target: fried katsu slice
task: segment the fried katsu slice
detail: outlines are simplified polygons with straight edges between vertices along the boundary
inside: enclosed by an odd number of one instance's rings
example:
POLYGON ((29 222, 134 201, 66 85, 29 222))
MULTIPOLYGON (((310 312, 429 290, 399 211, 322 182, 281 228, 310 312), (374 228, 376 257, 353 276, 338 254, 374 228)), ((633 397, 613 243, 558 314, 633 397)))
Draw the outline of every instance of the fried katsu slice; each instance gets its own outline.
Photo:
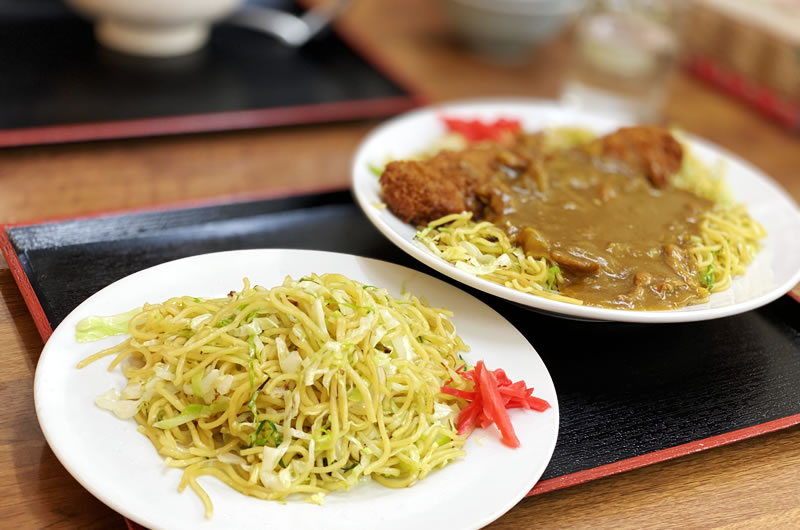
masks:
POLYGON ((403 221, 419 225, 452 213, 471 211, 479 214, 482 207, 476 196, 476 189, 497 170, 497 155, 503 149, 496 145, 485 143, 468 147, 461 151, 442 151, 427 160, 415 160, 393 161, 388 164, 380 177, 383 199, 391 211, 403 221))
POLYGON ((615 132, 599 138, 589 146, 590 153, 599 150, 601 154, 621 161, 635 170, 645 175, 656 188, 663 188, 668 184, 669 178, 681 168, 683 157, 683 149, 681 145, 668 130, 657 126, 634 126, 621 128, 615 132))
MULTIPOLYGON (((503 181, 502 173, 510 173, 520 177, 521 182, 531 178, 539 190, 543 189, 540 163, 550 157, 544 146, 544 137, 541 133, 521 134, 505 145, 489 142, 475 143, 460 151, 444 150, 426 160, 406 160, 390 162, 382 173, 380 180, 383 199, 391 211, 402 221, 420 225, 449 214, 471 211, 480 219, 485 208, 499 212, 504 208, 498 201, 497 193, 490 193, 496 187, 503 196, 507 190, 498 188, 497 183, 503 181)), ((682 145, 665 129, 654 126, 636 126, 622 128, 579 148, 592 155, 615 159, 646 176, 656 188, 667 186, 670 177, 680 169, 683 158, 682 145)))
POLYGON ((460 151, 444 150, 426 160, 395 161, 388 164, 380 178, 383 200, 394 214, 403 221, 421 225, 449 214, 470 211, 479 219, 485 206, 491 206, 481 190, 497 180, 497 176, 503 172, 523 175, 534 165, 534 161, 542 155, 543 135, 539 133, 519 133, 505 142, 481 142, 472 144, 460 151))

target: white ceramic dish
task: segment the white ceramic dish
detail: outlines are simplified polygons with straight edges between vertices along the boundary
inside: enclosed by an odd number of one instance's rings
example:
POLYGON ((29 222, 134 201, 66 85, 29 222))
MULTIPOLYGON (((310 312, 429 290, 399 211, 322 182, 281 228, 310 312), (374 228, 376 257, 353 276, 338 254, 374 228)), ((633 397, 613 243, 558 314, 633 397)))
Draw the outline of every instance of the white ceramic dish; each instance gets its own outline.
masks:
POLYGON ((759 170, 731 153, 700 139, 690 138, 692 151, 705 162, 714 164, 721 159, 726 162, 726 178, 736 200, 745 204, 753 217, 762 223, 768 233, 762 248, 745 275, 734 280, 730 289, 712 295, 707 303, 670 311, 634 311, 581 306, 555 301, 516 291, 466 273, 435 256, 414 240, 416 229, 395 217, 389 210, 376 207, 381 201, 379 181, 369 170, 369 164, 383 164, 388 157, 402 158, 422 151, 445 132, 438 116, 442 113, 468 118, 494 119, 503 116, 521 119, 524 130, 536 130, 547 127, 568 125, 586 127, 601 133, 613 130, 623 124, 592 114, 564 108, 553 103, 530 100, 482 100, 445 104, 414 111, 388 121, 369 134, 357 150, 352 167, 352 185, 355 198, 371 222, 397 246, 428 266, 465 284, 529 308, 565 317, 590 320, 659 323, 698 321, 728 316, 750 310, 768 303, 790 290, 800 279, 800 210, 790 196, 759 170))
POLYGON ((443 0, 443 4, 457 33, 475 50, 498 59, 515 62, 523 60, 528 52, 537 45, 555 36, 583 6, 585 0, 443 0))
POLYGON ((135 0, 64 0, 81 14, 96 19, 95 30, 98 40, 111 49, 135 55, 154 57, 167 57, 190 53, 202 47, 208 41, 211 24, 234 12, 244 0, 135 0))
POLYGON ((535 484, 549 461, 556 442, 558 427, 558 405, 553 383, 543 363, 526 339, 507 321, 488 306, 456 288, 417 271, 371 259, 333 253, 295 250, 247 250, 203 255, 170 262, 137 273, 112 284, 86 300, 65 319, 49 339, 41 355, 35 377, 34 393, 37 416, 48 443, 67 470, 96 497, 128 518, 152 529, 250 528, 264 522, 271 528, 314 529, 380 528, 385 529, 433 528, 463 529, 483 527, 513 507, 535 484), (397 297, 403 284, 409 292, 426 296, 430 304, 455 309, 454 321, 462 338, 472 349, 464 358, 473 363, 483 358, 489 368, 504 367, 512 379, 523 379, 553 405, 545 413, 510 411, 522 447, 513 450, 501 445, 495 428, 476 431, 466 443, 467 456, 437 471, 411 488, 395 490, 367 481, 346 492, 327 495, 322 507, 295 500, 285 504, 255 499, 237 493, 211 477, 199 479, 214 503, 214 519, 205 520, 201 501, 192 491, 176 492, 182 471, 166 467, 147 438, 137 432, 134 421, 123 421, 94 405, 95 397, 112 387, 122 388, 125 378, 120 372, 107 372, 108 360, 99 361, 79 371, 75 366, 83 357, 122 340, 118 337, 81 345, 74 340, 75 324, 85 316, 113 314, 141 305, 144 301, 159 302, 176 295, 219 296, 241 287, 242 277, 267 287, 279 284, 287 274, 297 278, 312 272, 337 272, 364 283, 386 287, 397 297))

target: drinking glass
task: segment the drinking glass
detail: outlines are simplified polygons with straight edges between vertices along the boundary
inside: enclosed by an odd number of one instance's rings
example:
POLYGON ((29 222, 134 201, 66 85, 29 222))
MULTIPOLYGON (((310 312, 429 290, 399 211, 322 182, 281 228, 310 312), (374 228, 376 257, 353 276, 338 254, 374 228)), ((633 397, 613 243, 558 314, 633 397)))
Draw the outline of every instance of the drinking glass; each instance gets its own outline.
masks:
POLYGON ((577 20, 571 68, 562 91, 562 102, 566 105, 605 114, 622 120, 636 122, 656 122, 660 120, 671 77, 678 61, 680 32, 687 2, 680 0, 596 0, 588 3, 577 20))

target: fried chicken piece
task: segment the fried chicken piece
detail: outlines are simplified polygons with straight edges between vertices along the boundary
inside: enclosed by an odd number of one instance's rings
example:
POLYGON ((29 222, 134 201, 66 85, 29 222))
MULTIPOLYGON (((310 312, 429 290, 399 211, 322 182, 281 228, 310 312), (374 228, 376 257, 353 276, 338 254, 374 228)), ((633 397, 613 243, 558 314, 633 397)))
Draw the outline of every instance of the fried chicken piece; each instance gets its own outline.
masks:
POLYGON ((404 222, 420 225, 442 216, 467 210, 464 192, 455 181, 443 179, 436 170, 426 163, 418 161, 393 161, 388 164, 380 178, 383 200, 394 214, 404 222))
POLYGON ((544 136, 540 133, 527 134, 521 133, 514 137, 513 141, 500 143, 484 142, 475 143, 460 151, 445 150, 424 161, 395 161, 388 164, 380 178, 383 198, 390 210, 401 220, 420 225, 449 214, 471 211, 479 218, 485 207, 493 207, 488 197, 483 195, 480 189, 485 189, 489 183, 498 182, 498 172, 507 171, 524 176, 534 164, 533 160, 541 155, 540 151, 544 136))
MULTIPOLYGON (((475 143, 460 151, 443 151, 426 160, 418 161, 411 160, 390 162, 380 177, 383 199, 394 214, 405 222, 421 225, 449 214, 470 211, 480 218, 486 208, 490 211, 502 212, 503 207, 496 193, 489 193, 502 179, 496 177, 510 171, 523 181, 532 179, 539 190, 546 189, 546 180, 540 171, 541 162, 549 157, 544 148, 544 136, 540 133, 527 134, 521 133, 508 145, 486 142, 475 143)), ((602 155, 619 160, 648 177, 655 187, 664 187, 668 182, 669 177, 680 169, 684 150, 666 129, 653 126, 637 126, 624 128, 596 140, 584 148, 592 155, 602 155)))
POLYGON ((598 147, 603 154, 622 161, 634 169, 643 173, 657 189, 667 186, 670 177, 680 169, 683 158, 683 148, 667 129, 655 126, 634 126, 621 128, 615 132, 602 137, 595 141, 596 145, 589 148, 593 151, 592 147, 598 147))
POLYGON ((391 211, 401 220, 419 225, 452 213, 471 211, 479 214, 483 206, 476 197, 476 188, 496 171, 496 160, 500 147, 490 144, 481 144, 458 151, 443 151, 425 161, 395 161, 388 163, 380 178, 383 199, 391 211))

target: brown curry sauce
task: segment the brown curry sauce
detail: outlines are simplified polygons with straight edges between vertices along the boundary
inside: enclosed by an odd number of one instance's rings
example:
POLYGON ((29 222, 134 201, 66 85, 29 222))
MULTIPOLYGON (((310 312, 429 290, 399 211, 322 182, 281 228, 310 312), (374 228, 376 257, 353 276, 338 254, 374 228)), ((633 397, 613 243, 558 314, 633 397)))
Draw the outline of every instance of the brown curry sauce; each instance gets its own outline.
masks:
POLYGON ((559 289, 562 294, 582 300, 585 304, 610 308, 656 310, 677 308, 707 296, 707 290, 697 280, 697 273, 687 251, 688 237, 699 234, 699 220, 714 203, 692 193, 666 185, 659 189, 641 172, 621 160, 590 153, 588 148, 551 152, 533 167, 520 172, 506 167, 496 172, 478 188, 478 195, 485 204, 481 217, 501 227, 532 257, 547 257, 558 265, 565 280, 559 289))
POLYGON ((503 229, 528 255, 557 263, 563 278, 558 290, 589 305, 623 309, 660 310, 681 307, 709 296, 688 253, 690 237, 700 235, 699 221, 714 203, 671 185, 670 180, 682 165, 683 148, 667 129, 651 126, 625 127, 578 147, 566 149, 548 149, 544 133, 518 133, 501 141, 476 142, 459 151, 444 150, 427 159, 389 162, 381 177, 382 194, 390 210, 403 221, 421 225, 448 214, 473 211, 475 220, 489 220, 503 229))

